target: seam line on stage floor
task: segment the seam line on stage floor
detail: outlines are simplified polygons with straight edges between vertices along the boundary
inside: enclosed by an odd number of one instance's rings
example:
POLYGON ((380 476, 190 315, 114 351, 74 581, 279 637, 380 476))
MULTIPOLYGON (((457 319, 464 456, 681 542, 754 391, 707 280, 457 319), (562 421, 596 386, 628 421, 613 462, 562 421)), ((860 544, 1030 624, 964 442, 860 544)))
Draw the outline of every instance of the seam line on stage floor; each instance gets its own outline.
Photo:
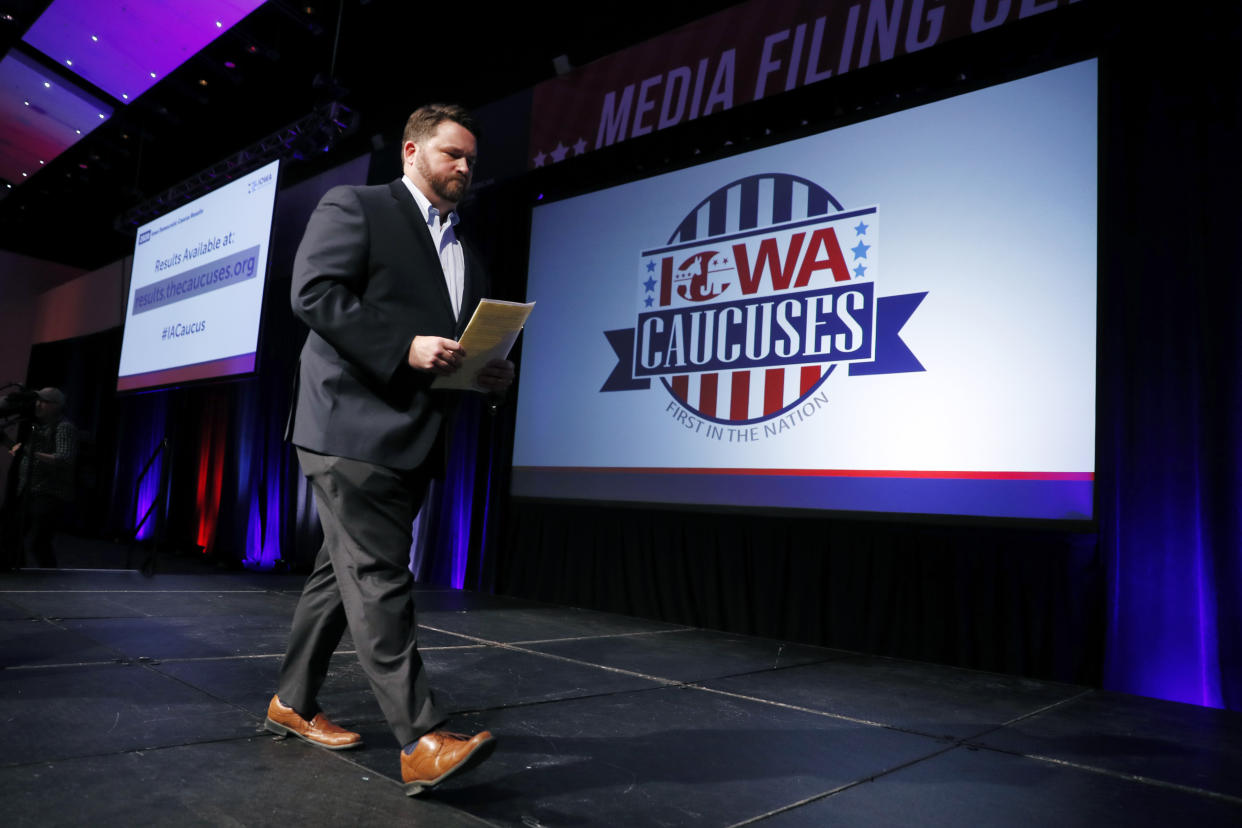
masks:
MULTIPOLYGON (((918 764, 928 761, 960 748, 983 750, 1088 772, 1111 778, 1219 800, 1235 805, 1242 805, 1242 798, 1219 792, 1178 783, 1045 756, 1003 749, 975 742, 981 736, 1003 730, 1023 721, 1070 704, 1095 692, 1090 688, 1075 695, 1021 715, 971 737, 959 739, 942 749, 866 777, 852 781, 829 790, 733 824, 728 828, 742 828, 775 816, 836 795, 865 783, 872 782, 918 764)), ((700 688, 709 691, 760 702, 765 700, 708 688, 700 688)), ((817 711, 777 702, 766 702, 781 706, 812 713, 817 711)), ((899 730, 904 729, 879 725, 899 730)))
MULTIPOLYGON (((261 716, 259 727, 251 734, 165 745, 126 749, 118 751, 75 755, 52 760, 42 759, 29 762, 9 763, 0 763, 0 769, 9 770, 41 765, 57 764, 130 755, 154 754, 162 751, 194 747, 210 744, 223 744, 261 739, 277 742, 289 741, 292 745, 298 741, 296 737, 280 736, 263 729, 261 716)), ((330 751, 314 747, 305 749, 320 751, 326 759, 341 761, 352 766, 366 776, 399 788, 404 785, 401 781, 358 761, 344 751, 330 751)), ((461 808, 449 805, 455 816, 468 818, 487 828, 497 828, 497 825, 461 808)))
POLYGON ((985 745, 965 742, 964 747, 981 749, 1088 772, 1113 778, 1207 797, 1242 806, 1242 797, 1225 793, 1146 776, 1118 771, 1037 754, 1032 754, 985 745))
MULTIPOLYGON (((13 665, 0 668, 9 671, 109 665, 127 666, 145 664, 190 663, 259 659, 283 658, 285 653, 240 654, 221 656, 181 657, 120 657, 113 659, 66 663, 13 665)), ((488 645, 478 644, 466 644, 429 647, 420 647, 420 652, 459 650, 484 649, 488 645)), ((337 650, 332 655, 356 655, 356 650, 337 650)))
MULTIPOLYGON (((109 665, 120 665, 125 666, 137 664, 192 663, 255 659, 283 658, 285 653, 259 653, 216 656, 186 657, 119 657, 112 659, 76 662, 40 664, 22 664, 0 667, 0 670, 31 670, 109 665)), ((435 652, 485 649, 493 645, 485 643, 472 643, 470 644, 427 646, 419 647, 419 652, 435 652)), ((522 643, 552 643, 560 641, 574 641, 598 638, 612 638, 625 636, 644 635, 650 633, 625 633, 612 635, 589 636, 567 639, 546 639, 522 643)), ((357 655, 356 650, 336 650, 333 655, 357 655)), ((51 619, 42 618, 29 620, 44 620, 51 621, 51 619)), ((93 620, 91 619, 71 619, 75 620, 93 620)), ((548 655, 535 652, 539 655, 548 655)))
MULTIPOLYGON (((611 638, 634 637, 654 635, 691 631, 699 628, 685 627, 676 629, 643 631, 620 633, 603 633, 596 635, 571 636, 562 638, 526 639, 507 643, 516 646, 538 644, 567 642, 611 638)), ((439 632, 448 632, 430 627, 425 627, 439 632)), ((451 633, 455 635, 465 635, 461 633, 451 633)))
MULTIPOLYGON (((725 695, 738 695, 702 687, 693 682, 667 678, 621 668, 609 666, 557 654, 543 652, 511 643, 494 642, 475 636, 456 633, 455 634, 483 644, 488 644, 500 648, 574 664, 651 681, 666 687, 681 687, 708 692, 716 692, 725 695)), ((888 725, 849 717, 843 715, 798 708, 781 703, 758 699, 749 700, 800 710, 818 715, 847 720, 852 722, 888 728, 888 725)), ((756 671, 747 671, 735 675, 745 675, 757 672, 767 672, 778 667, 766 667, 756 671)), ((433 627, 426 627, 437 632, 449 632, 433 627)), ((801 664, 788 666, 804 666, 801 664)), ((823 661, 834 660, 830 658, 823 661)), ((804 662, 808 664, 817 662, 804 662)))
POLYGON ((28 761, 0 763, 1 769, 16 769, 32 766, 72 762, 137 754, 149 754, 171 749, 192 748, 201 745, 230 743, 265 737, 280 738, 261 728, 250 734, 215 738, 208 738, 187 742, 179 742, 174 744, 129 748, 105 752, 76 754, 52 759, 45 758, 28 761))
MULTIPOLYGON (((1205 789, 1157 780, 1117 771, 1029 754, 1010 752, 971 742, 980 736, 1010 727, 1014 724, 1076 701, 1095 692, 1092 688, 1086 690, 1023 714, 978 734, 953 740, 952 744, 943 749, 900 766, 878 773, 866 780, 860 780, 806 800, 811 802, 839 792, 865 781, 876 779, 959 747, 977 748, 1088 771, 1113 778, 1165 787, 1187 793, 1196 794, 1241 805, 1242 798, 1205 789)), ((942 741, 945 737, 851 716, 808 708, 768 699, 702 686, 696 682, 680 681, 540 651, 459 633, 454 633, 480 643, 631 676, 655 682, 666 688, 683 688, 721 695, 810 714, 942 741)), ((786 808, 739 823, 730 828, 735 828, 800 805, 791 805, 786 808)), ((790 669, 817 661, 803 664, 789 665, 790 669)), ((756 672, 787 668, 765 668, 756 672)), ((432 627, 427 627, 438 632, 449 632, 432 627)), ((711 678, 715 681, 730 676, 711 678)), ((562 700, 535 703, 544 704, 562 700)))
POLYGON ((853 780, 826 791, 729 825, 728 828, 741 828, 802 807, 838 794, 863 784, 873 782, 883 777, 937 757, 957 748, 957 745, 950 745, 931 753, 880 771, 864 778, 853 780))
MULTIPOLYGON (((216 656, 186 657, 136 657, 120 656, 116 658, 90 661, 42 664, 22 664, 0 667, 0 670, 30 670, 108 665, 129 665, 141 663, 189 663, 254 659, 282 658, 285 653, 259 653, 216 656)), ((653 635, 697 629, 688 627, 684 630, 680 629, 543 639, 512 642, 516 645, 653 635)), ((476 642, 471 644, 424 646, 419 647, 420 652, 435 652, 479 649, 499 645, 484 641, 477 641, 472 637, 435 628, 418 625, 422 628, 467 638, 476 642)), ((55 625, 57 621, 113 620, 117 617, 74 618, 70 619, 42 617, 21 620, 46 621, 55 625)), ((336 650, 333 655, 356 655, 356 650, 336 650)), ((122 616, 121 619, 145 620, 153 616, 122 616)), ((533 654, 545 656, 549 654, 531 650, 533 654)))

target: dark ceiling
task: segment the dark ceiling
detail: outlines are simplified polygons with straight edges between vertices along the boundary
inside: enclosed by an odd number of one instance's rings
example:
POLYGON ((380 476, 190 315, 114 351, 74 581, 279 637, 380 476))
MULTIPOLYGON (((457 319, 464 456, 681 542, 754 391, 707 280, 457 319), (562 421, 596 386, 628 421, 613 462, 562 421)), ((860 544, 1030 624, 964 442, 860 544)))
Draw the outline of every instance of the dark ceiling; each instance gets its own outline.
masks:
MULTIPOLYGON (((117 115, 53 161, 29 182, 0 195, 0 249, 92 270, 116 260, 132 249, 132 237, 113 228, 118 216, 311 112, 317 104, 337 99, 361 116, 357 129, 323 158, 293 166, 286 174, 287 183, 370 150, 372 135, 394 132, 415 106, 433 100, 452 100, 474 108, 532 86, 555 75, 553 59, 565 54, 576 67, 729 6, 720 0, 547 2, 467 6, 384 0, 269 0, 262 6, 128 106, 117 103, 117 115)), ((49 4, 48 0, 0 0, 0 58, 14 48, 59 73, 61 68, 21 42, 23 34, 49 4)))

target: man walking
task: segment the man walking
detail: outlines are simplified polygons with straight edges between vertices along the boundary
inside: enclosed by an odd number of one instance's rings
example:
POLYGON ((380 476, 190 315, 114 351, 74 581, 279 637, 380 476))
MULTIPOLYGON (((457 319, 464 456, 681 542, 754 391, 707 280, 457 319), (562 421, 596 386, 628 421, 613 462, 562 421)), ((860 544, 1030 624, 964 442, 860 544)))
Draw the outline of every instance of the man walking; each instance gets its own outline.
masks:
MULTIPOLYGON (((401 766, 407 794, 414 795, 476 765, 491 753, 496 743, 488 731, 469 737, 440 730, 446 716, 436 706, 418 650, 409 559, 412 526, 430 481, 443 472, 446 422, 453 410, 453 394, 430 389, 434 376, 454 374, 466 355, 457 340, 488 285, 479 257, 458 236, 456 207, 468 190, 477 153, 475 122, 461 106, 434 104, 417 109, 407 121, 402 140, 403 176, 386 186, 333 188, 323 197, 310 220, 295 260, 292 289, 293 310, 312 329, 302 351, 291 435, 303 471, 312 484, 325 538, 296 610, 276 695, 268 708, 267 728, 334 750, 359 746, 362 737, 332 724, 315 703, 333 651, 347 627, 383 713, 402 746, 401 766)), ((480 389, 499 394, 512 384, 515 368, 506 360, 494 360, 474 380, 480 389)))

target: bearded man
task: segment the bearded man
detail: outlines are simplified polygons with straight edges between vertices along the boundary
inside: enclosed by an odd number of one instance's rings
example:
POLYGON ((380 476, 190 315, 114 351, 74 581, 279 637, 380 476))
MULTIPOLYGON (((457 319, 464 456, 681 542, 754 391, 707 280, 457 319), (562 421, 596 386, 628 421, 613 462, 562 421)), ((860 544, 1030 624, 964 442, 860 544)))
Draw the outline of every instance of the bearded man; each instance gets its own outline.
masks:
MULTIPOLYGON (((430 481, 444 471, 445 429, 457 392, 431 390, 434 377, 455 373, 465 355, 458 340, 480 298, 487 296, 488 280, 478 256, 458 236, 456 207, 468 190, 477 154, 475 121, 461 106, 434 104, 417 109, 407 121, 402 140, 403 177, 385 186, 334 188, 324 195, 309 222, 295 259, 292 284, 292 310, 311 328, 300 358, 298 386, 289 435, 313 489, 325 539, 297 606, 277 691, 268 708, 267 729, 331 749, 357 748, 362 738, 331 723, 315 702, 332 654, 347 627, 379 705, 403 749, 400 759, 407 794, 414 795, 478 764, 496 745, 488 731, 469 737, 441 730, 446 715, 436 706, 418 650, 409 556, 413 523, 430 481)), ((494 360, 476 375, 475 385, 491 393, 503 393, 513 381, 514 367, 508 360, 494 360)))

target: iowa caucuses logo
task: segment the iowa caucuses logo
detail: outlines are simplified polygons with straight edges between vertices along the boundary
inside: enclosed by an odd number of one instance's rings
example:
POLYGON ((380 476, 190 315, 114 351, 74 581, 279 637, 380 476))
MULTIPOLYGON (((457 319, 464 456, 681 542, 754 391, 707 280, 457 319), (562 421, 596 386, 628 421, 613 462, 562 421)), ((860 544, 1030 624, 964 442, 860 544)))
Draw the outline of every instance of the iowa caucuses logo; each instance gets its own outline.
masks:
POLYGON ((795 175, 772 173, 747 177, 717 189, 695 206, 661 246, 640 252, 637 274, 637 315, 632 327, 604 332, 619 360, 601 392, 650 390, 655 379, 671 397, 667 408, 683 426, 721 441, 743 441, 772 435, 796 426, 828 402, 822 386, 835 371, 853 376, 923 371, 923 367, 898 334, 927 293, 878 296, 880 274, 879 207, 846 208, 823 187, 795 175))

